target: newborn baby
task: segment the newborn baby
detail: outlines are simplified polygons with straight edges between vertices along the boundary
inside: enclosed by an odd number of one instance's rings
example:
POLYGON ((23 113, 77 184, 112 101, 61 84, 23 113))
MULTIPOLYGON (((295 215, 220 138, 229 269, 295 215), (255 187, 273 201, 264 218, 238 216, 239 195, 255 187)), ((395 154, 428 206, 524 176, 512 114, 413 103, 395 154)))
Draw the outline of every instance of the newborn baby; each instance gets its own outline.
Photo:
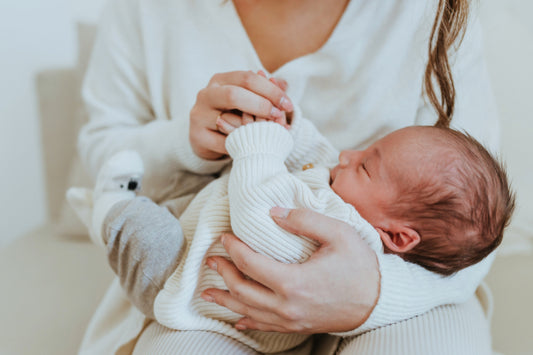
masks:
POLYGON ((235 330, 232 326, 241 316, 215 304, 202 300, 200 294, 207 288, 225 288, 222 278, 204 264, 207 256, 227 255, 218 238, 222 232, 231 231, 256 251, 287 263, 303 262, 317 249, 317 242, 290 233, 277 226, 268 215, 271 207, 309 208, 349 223, 376 253, 393 253, 408 261, 440 274, 449 275, 481 260, 498 246, 513 209, 514 200, 503 168, 479 143, 467 135, 448 129, 429 127, 408 127, 391 133, 362 151, 349 150, 338 153, 310 122, 295 113, 290 131, 273 122, 252 123, 238 128, 226 138, 226 147, 234 162, 231 170, 204 188, 190 204, 178 220, 166 210, 143 197, 134 197, 143 170, 139 155, 131 152, 119 153, 104 166, 97 179, 92 210, 82 190, 70 190, 69 199, 85 218, 94 242, 107 247, 110 262, 133 303, 149 317, 170 328, 180 330, 206 330, 223 334, 262 352, 277 352, 289 349, 303 342, 307 335, 235 330), (135 275, 120 273, 134 268, 138 271, 135 275), (127 247, 127 256, 119 255, 127 247))

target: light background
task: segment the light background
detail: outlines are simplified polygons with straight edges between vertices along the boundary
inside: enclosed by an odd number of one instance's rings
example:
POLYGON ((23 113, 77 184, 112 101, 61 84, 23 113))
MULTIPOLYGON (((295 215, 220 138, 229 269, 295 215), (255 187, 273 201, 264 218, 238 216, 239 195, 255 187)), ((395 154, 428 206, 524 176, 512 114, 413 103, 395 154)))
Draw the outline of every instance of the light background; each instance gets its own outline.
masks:
POLYGON ((0 198, 0 246, 46 222, 47 218, 43 160, 41 145, 37 98, 34 84, 35 76, 39 71, 47 69, 69 67, 75 64, 77 49, 75 27, 76 21, 96 22, 105 0, 0 0, 0 198))
MULTIPOLYGON (((76 47, 75 22, 80 21, 95 22, 105 0, 0 0, 0 151, 0 246, 45 223, 47 218, 44 172, 37 101, 34 83, 36 73, 46 69, 69 67, 75 63, 76 47)), ((516 186, 520 188, 517 216, 523 225, 531 221, 524 206, 529 203, 528 211, 532 212, 533 190, 529 185, 533 183, 533 150, 530 143, 533 132, 533 123, 530 116, 533 111, 533 22, 529 19, 533 10, 533 2, 529 0, 486 0, 481 2, 488 62, 494 89, 502 118, 503 153, 508 163, 510 173, 516 186)))

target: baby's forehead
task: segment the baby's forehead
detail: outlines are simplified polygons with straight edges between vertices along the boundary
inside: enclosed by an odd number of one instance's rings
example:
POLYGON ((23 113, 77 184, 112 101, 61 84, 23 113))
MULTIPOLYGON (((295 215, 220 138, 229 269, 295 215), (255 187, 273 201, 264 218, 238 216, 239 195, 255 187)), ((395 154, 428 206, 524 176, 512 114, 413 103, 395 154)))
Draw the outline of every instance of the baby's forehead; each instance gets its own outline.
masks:
POLYGON ((389 175, 394 179, 408 178, 408 181, 413 182, 433 176, 438 176, 442 169, 452 165, 457 158, 457 151, 454 147, 453 143, 447 141, 440 132, 438 128, 422 126, 413 126, 396 131, 391 134, 391 140, 381 147, 385 150, 384 155, 389 156, 383 162, 385 168, 389 170, 389 175))

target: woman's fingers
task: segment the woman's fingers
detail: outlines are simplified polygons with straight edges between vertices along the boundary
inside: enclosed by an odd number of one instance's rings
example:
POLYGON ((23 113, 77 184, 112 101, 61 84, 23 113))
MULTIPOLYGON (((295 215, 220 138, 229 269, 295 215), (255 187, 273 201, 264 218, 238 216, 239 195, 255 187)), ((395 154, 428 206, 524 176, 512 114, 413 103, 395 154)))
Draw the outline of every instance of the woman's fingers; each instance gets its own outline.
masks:
POLYGON ((277 275, 282 275, 286 272, 287 265, 276 261, 268 257, 254 251, 232 234, 228 233, 223 235, 222 238, 224 246, 236 267, 243 273, 254 280, 270 289, 279 285, 279 279, 277 275), (264 271, 268 269, 268 273, 264 271))
POLYGON ((226 135, 217 131, 206 129, 197 130, 196 131, 190 130, 190 141, 195 141, 198 145, 192 145, 193 151, 199 156, 205 159, 212 160, 218 159, 225 155, 229 154, 228 153, 225 147, 225 143, 226 135))
MULTIPOLYGON (((270 331, 288 332, 284 327, 274 325, 283 322, 283 320, 273 313, 268 311, 263 311, 241 302, 230 293, 232 292, 215 289, 207 289, 202 293, 201 297, 208 302, 213 302, 232 311, 233 312, 244 316, 244 319, 254 319, 258 326, 260 326, 264 329, 272 329, 270 331)), ((242 330, 252 328, 254 325, 244 322, 236 323, 236 328, 242 330)))
POLYGON ((288 84, 286 80, 278 78, 272 78, 270 79, 275 81, 273 82, 285 92, 288 88, 288 84))
MULTIPOLYGON (((276 308, 276 304, 272 302, 275 298, 271 290, 253 280, 246 278, 242 272, 238 270, 234 264, 222 257, 212 257, 207 260, 208 266, 218 272, 223 278, 226 285, 232 296, 238 300, 243 298, 252 300, 252 302, 247 305, 254 307, 260 306, 265 309, 276 308)), ((205 292, 211 294, 216 291, 214 289, 210 289, 205 292)))
MULTIPOLYGON (((233 71, 235 72, 230 72, 215 74, 209 83, 221 86, 237 86, 253 93, 267 100, 278 109, 285 111, 292 112, 293 108, 292 102, 290 100, 282 89, 268 80, 265 76, 248 71, 233 71)), ((254 112, 243 110, 241 110, 253 114, 254 112)), ((265 117, 269 116, 263 113, 261 115, 265 117)), ((231 107, 233 108, 240 109, 237 107, 231 107)))
POLYGON ((283 124, 286 120, 285 112, 293 111, 293 105, 276 81, 267 79, 264 73, 257 74, 249 71, 237 71, 217 74, 212 77, 207 87, 198 92, 195 103, 190 112, 189 138, 193 151, 202 158, 210 160, 219 159, 226 153, 225 144, 225 136, 241 125, 252 122, 252 116, 257 116, 283 124), (235 112, 225 113, 234 110, 248 115, 237 118, 235 112), (221 136, 213 135, 216 130, 221 136))
POLYGON ((283 114, 281 110, 272 104, 272 102, 265 98, 251 91, 239 86, 229 85, 225 85, 221 86, 214 86, 208 89, 207 94, 214 108, 221 110, 237 110, 248 113, 255 116, 260 116, 274 120, 283 116, 283 114))
POLYGON ((309 209, 286 209, 279 207, 273 207, 270 212, 273 219, 280 227, 294 234, 306 236, 317 241, 322 244, 327 244, 336 239, 338 235, 348 235, 354 232, 348 230, 350 226, 339 220, 313 211, 309 209))
POLYGON ((287 307, 282 303, 284 297, 275 293, 271 290, 260 284, 250 279, 245 277, 243 273, 239 271, 233 263, 222 257, 212 257, 208 259, 207 264, 221 275, 229 291, 217 289, 207 289, 200 295, 203 299, 210 302, 214 302, 221 306, 225 307, 236 313, 243 315, 247 321, 243 320, 240 324, 244 324, 246 328, 250 328, 268 331, 290 332, 303 331, 303 328, 291 320, 292 314, 286 311, 287 307))

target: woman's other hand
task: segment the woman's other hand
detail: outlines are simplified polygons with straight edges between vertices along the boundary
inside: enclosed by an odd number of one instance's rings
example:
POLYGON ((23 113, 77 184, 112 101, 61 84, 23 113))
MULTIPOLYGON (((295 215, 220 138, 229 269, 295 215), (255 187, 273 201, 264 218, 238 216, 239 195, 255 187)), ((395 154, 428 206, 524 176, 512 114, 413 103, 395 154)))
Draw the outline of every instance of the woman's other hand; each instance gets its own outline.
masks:
POLYGON ((270 80, 263 74, 246 71, 231 72, 215 74, 211 79, 206 88, 199 91, 196 102, 190 113, 190 122, 189 139, 194 152, 201 158, 212 160, 220 158, 227 154, 225 147, 226 133, 233 127, 239 127, 242 123, 242 117, 235 112, 242 112, 254 116, 278 121, 284 118, 284 113, 293 111, 293 106, 281 86, 270 80))
POLYGON ((371 313, 378 300, 380 279, 376 255, 366 242, 360 238, 352 227, 340 221, 306 209, 287 210, 275 207, 270 211, 277 224, 290 232, 317 240, 322 246, 303 264, 283 264, 253 251, 233 235, 229 234, 222 236, 223 243, 234 264, 222 257, 212 257, 207 260, 208 265, 222 276, 229 290, 209 289, 204 291, 202 297, 206 300, 214 302, 244 316, 235 326, 239 330, 250 329, 269 331, 306 333, 341 332, 352 330, 363 324, 371 313))

